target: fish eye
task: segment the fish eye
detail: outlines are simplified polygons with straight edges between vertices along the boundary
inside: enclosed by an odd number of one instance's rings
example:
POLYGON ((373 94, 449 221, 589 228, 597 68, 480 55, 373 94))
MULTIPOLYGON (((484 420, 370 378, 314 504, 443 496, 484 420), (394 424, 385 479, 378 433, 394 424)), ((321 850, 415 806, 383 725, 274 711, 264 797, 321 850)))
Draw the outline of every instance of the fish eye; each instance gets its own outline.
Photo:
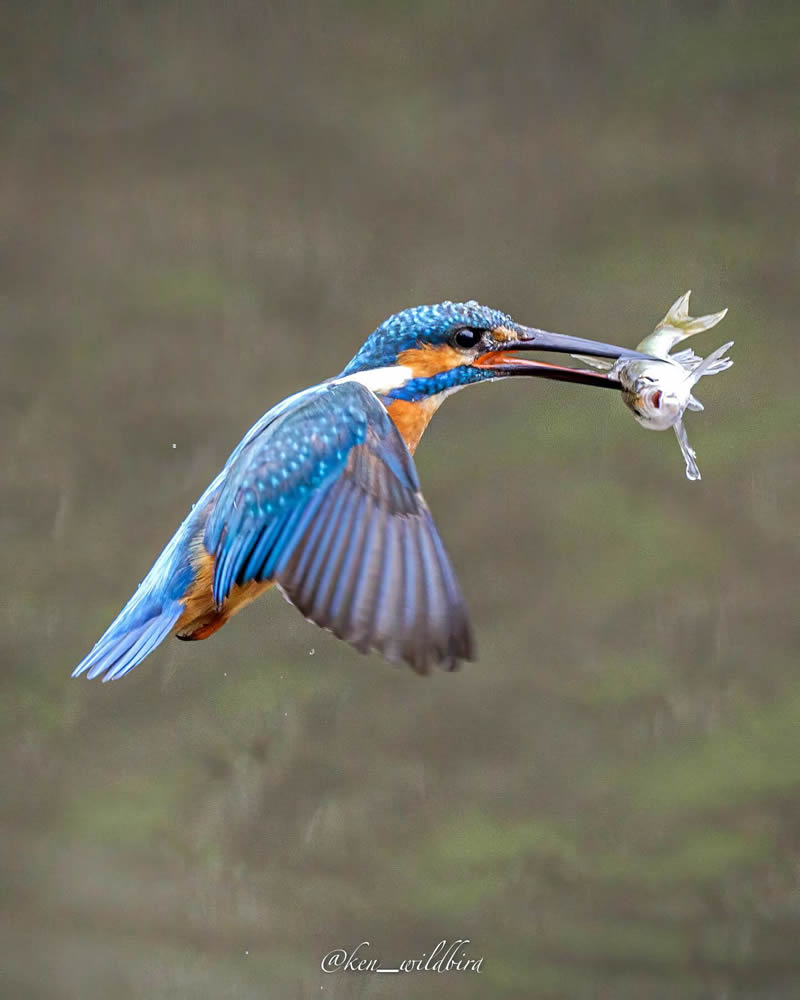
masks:
POLYGON ((451 339, 454 346, 463 350, 470 349, 476 346, 481 339, 483 331, 467 327, 463 327, 454 332, 451 339))

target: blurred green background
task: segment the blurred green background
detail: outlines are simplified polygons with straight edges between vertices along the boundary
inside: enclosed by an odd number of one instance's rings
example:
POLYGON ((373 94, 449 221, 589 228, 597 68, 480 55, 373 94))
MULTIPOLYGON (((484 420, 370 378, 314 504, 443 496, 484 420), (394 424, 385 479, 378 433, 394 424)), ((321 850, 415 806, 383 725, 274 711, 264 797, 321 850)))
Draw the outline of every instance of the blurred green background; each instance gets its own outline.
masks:
POLYGON ((800 703, 798 365, 800 18, 796 2, 500 3, 4 3, 0 17, 0 517, 4 569, 0 613, 0 971, 12 998, 512 997, 667 998, 797 997, 800 978, 800 703), (337 372, 387 314, 414 303, 475 297, 531 325, 633 345, 689 286, 695 314, 731 307, 724 325, 696 342, 700 353, 735 338, 734 369, 699 386, 707 411, 687 419, 704 481, 687 483, 674 436, 643 433, 614 395, 534 381, 461 394, 442 409, 417 454, 422 483, 471 605, 481 658, 458 674, 423 679, 351 652, 271 595, 206 644, 168 643, 119 685, 70 681, 69 673, 122 606, 180 520, 250 424, 282 396, 337 372), (367 940, 386 963, 427 953, 441 939, 469 938, 482 974, 322 975, 322 955, 367 940))

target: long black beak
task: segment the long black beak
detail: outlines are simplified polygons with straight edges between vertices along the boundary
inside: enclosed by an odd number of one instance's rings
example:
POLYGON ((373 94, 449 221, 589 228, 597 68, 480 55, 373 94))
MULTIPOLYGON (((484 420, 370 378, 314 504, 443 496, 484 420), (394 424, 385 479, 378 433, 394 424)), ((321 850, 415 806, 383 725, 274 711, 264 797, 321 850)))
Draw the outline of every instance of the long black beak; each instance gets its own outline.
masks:
POLYGON ((634 350, 584 338, 548 332, 534 328, 516 327, 511 337, 504 328, 502 340, 498 340, 497 347, 478 358, 474 363, 478 366, 488 368, 499 377, 522 375, 533 376, 601 387, 620 389, 620 383, 600 372, 590 370, 560 366, 512 356, 515 352, 543 351, 612 359, 627 358, 649 360, 650 356, 634 350))

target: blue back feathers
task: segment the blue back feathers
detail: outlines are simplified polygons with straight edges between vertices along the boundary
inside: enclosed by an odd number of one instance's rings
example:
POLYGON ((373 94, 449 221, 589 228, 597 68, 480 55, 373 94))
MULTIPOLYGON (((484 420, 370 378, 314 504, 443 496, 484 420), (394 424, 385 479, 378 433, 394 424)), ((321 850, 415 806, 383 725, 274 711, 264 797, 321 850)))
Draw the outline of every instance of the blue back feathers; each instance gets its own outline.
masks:
POLYGON ((222 603, 236 582, 271 578, 296 533, 313 514, 322 494, 319 490, 323 483, 338 476, 348 461, 352 449, 366 441, 368 426, 368 416, 358 404, 365 392, 360 386, 350 384, 333 389, 315 389, 300 395, 295 406, 282 414, 246 447, 234 454, 226 469, 226 478, 205 533, 205 548, 217 556, 213 596, 216 603, 222 603))

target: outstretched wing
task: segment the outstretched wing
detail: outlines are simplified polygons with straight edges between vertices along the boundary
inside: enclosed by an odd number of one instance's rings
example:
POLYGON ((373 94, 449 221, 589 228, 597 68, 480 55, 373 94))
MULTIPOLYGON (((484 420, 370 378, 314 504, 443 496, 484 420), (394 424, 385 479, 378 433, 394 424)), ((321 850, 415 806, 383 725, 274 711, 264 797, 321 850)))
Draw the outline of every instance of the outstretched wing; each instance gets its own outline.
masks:
POLYGON ((206 528, 205 547, 215 556, 214 599, 220 605, 236 584, 273 579, 304 616, 365 652, 372 648, 392 661, 404 661, 422 674, 438 663, 452 670, 460 659, 472 659, 473 641, 464 599, 420 489, 414 463, 396 427, 375 395, 356 382, 341 382, 299 397, 297 402, 232 457, 218 502, 206 528))

